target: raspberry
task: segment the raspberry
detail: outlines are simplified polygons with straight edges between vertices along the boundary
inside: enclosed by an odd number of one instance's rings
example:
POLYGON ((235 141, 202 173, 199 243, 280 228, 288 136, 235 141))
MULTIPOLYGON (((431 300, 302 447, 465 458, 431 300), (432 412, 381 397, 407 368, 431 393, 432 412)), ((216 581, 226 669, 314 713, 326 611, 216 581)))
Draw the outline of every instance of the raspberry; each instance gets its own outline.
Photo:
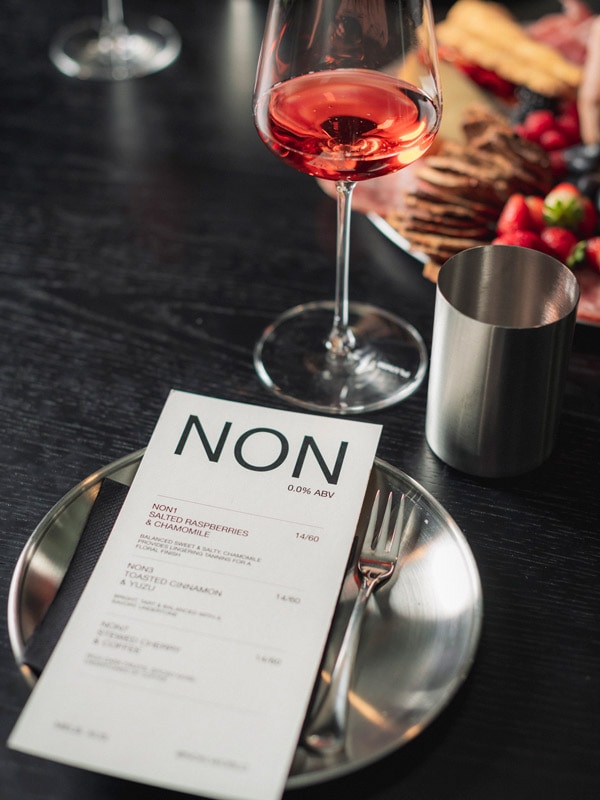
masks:
POLYGON ((556 129, 555 118, 551 110, 543 109, 542 110, 534 111, 527 115, 522 125, 526 138, 539 142, 544 134, 556 129))
POLYGON ((564 135, 568 142, 567 147, 569 147, 577 144, 581 141, 579 123, 577 115, 563 114, 556 119, 556 129, 564 135))
POLYGON ((562 150, 572 144, 567 135, 557 128, 553 128, 545 131, 541 134, 537 140, 541 147, 548 152, 562 150))
POLYGON ((567 175, 567 166, 564 153, 566 151, 560 150, 553 150, 548 153, 551 168, 553 176, 557 179, 560 180, 567 175))

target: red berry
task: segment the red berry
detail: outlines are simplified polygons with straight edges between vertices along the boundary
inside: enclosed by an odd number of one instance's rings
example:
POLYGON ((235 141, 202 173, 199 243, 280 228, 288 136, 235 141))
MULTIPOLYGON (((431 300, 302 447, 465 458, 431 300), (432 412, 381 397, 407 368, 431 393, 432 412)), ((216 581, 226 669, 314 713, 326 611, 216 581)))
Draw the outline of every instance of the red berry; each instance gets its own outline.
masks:
POLYGON ((539 142, 542 135, 547 132, 555 128, 555 119, 553 113, 549 110, 543 109, 530 112, 526 117, 523 123, 523 127, 526 137, 539 142))
POLYGON ((569 257, 573 249, 577 244, 579 240, 577 236, 571 231, 560 227, 547 227, 540 234, 541 239, 548 248, 553 256, 564 263, 567 263, 569 257))
POLYGON ((544 220, 548 226, 557 226, 576 230, 584 218, 584 197, 572 183, 563 182, 554 187, 546 196, 544 200, 544 220))
POLYGON ((532 224, 532 229, 539 232, 545 227, 543 212, 544 208, 544 198, 539 196, 531 195, 524 198, 529 212, 530 219, 532 224))
POLYGON ((533 230, 534 227, 530 212, 524 195, 519 193, 515 193, 508 198, 499 217, 497 225, 497 234, 502 235, 517 230, 533 230))
POLYGON ((587 240, 580 240, 572 249, 565 263, 570 268, 574 270, 577 269, 586 264, 586 252, 587 240))
POLYGON ((592 200, 588 197, 584 196, 582 199, 583 209, 583 217, 577 230, 580 236, 584 238, 589 238, 595 233, 598 220, 598 212, 592 200))
POLYGON ((585 250, 586 262, 596 272, 600 273, 600 236, 596 236, 588 239, 585 250))
POLYGON ((564 100, 561 104, 561 116, 572 116, 578 119, 578 105, 576 99, 572 99, 568 100, 564 100))
POLYGON ((554 187, 548 194, 547 196, 554 193, 559 193, 562 195, 569 197, 580 197, 581 195, 580 191, 573 183, 567 182, 561 182, 554 187))
POLYGON ((471 79, 475 83, 494 95, 508 99, 514 96, 515 85, 499 76, 496 72, 484 68, 472 63, 462 62, 461 67, 463 70, 471 79))
POLYGON ((538 142, 543 149, 550 152, 564 149, 573 143, 566 134, 561 131, 559 128, 544 131, 539 138, 538 142))
POLYGON ((516 229, 495 238, 491 244, 509 245, 523 247, 532 249, 549 254, 550 251, 541 238, 539 234, 529 230, 516 229))
POLYGON ((557 179, 561 179, 567 174, 567 166, 563 150, 552 150, 548 154, 550 162, 550 166, 553 174, 557 179))
POLYGON ((568 140, 568 146, 577 144, 581 141, 580 134, 579 121, 576 114, 564 113, 556 119, 556 127, 568 140))

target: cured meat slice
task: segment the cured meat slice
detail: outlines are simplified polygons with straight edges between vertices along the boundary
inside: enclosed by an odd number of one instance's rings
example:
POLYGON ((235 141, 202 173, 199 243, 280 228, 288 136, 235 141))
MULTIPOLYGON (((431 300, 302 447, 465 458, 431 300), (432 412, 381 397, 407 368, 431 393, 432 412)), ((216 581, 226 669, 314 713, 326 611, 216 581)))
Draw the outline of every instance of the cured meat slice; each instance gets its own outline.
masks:
POLYGON ((563 12, 549 13, 527 26, 527 33, 536 41, 548 45, 557 51, 574 64, 583 65, 587 54, 587 43, 591 22, 593 15, 588 6, 580 0, 562 0, 563 12))

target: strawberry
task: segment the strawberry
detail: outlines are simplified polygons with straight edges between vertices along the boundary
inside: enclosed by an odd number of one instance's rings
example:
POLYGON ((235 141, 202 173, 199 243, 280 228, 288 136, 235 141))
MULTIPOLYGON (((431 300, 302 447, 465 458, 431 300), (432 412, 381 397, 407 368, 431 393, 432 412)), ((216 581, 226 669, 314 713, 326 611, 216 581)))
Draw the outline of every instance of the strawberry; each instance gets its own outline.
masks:
POLYGON ((540 237, 555 258, 566 264, 572 252, 579 240, 575 233, 567 229, 559 227, 547 227, 541 232, 540 237))
POLYGON ((587 258, 586 257, 587 240, 580 240, 571 251, 565 263, 570 268, 574 270, 586 265, 587 258))
POLYGON ((585 255, 587 264, 596 272, 600 273, 600 236, 589 238, 587 241, 585 249, 585 255))
POLYGON ((580 236, 584 238, 589 238, 595 233, 598 220, 598 212, 593 202, 589 197, 583 196, 582 200, 583 208, 583 217, 578 229, 580 236))
POLYGON ((524 198, 528 209, 533 230, 540 232, 545 226, 543 214, 544 204, 544 200, 542 197, 534 195, 530 195, 524 198))
POLYGON ((584 209, 583 196, 573 184, 563 181, 551 190, 544 199, 544 218, 546 225, 564 227, 575 231, 584 219, 584 209))
POLYGON ((493 244, 519 246, 550 254, 549 249, 541 238, 539 234, 533 231, 520 229, 516 229, 496 237, 492 242, 493 244))
POLYGON ((499 236, 516 230, 533 230, 534 225, 531 216, 524 194, 515 193, 508 198, 499 217, 497 225, 497 232, 499 236))

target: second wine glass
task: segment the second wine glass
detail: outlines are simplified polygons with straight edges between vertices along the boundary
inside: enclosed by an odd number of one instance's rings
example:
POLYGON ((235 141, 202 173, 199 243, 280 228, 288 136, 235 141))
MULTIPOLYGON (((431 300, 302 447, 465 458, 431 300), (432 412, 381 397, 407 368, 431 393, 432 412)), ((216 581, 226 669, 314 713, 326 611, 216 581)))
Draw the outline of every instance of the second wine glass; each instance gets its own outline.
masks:
POLYGON ((257 73, 254 98, 254 115, 258 133, 267 146, 294 168, 315 177, 336 182, 338 209, 335 300, 304 304, 287 311, 266 330, 255 348, 254 363, 262 383, 292 403, 319 412, 350 414, 383 408, 408 396, 420 385, 426 372, 427 354, 422 338, 414 328, 391 313, 366 304, 349 303, 349 234, 352 192, 356 182, 398 171, 426 153, 439 127, 442 107, 431 0, 271 0, 257 73))
POLYGON ((121 80, 140 77, 157 72, 167 67, 178 57, 181 47, 181 39, 175 28, 167 20, 154 16, 126 26, 122 0, 102 0, 102 16, 98 18, 84 18, 69 25, 59 31, 52 40, 49 53, 52 61, 59 70, 66 75, 84 80, 121 80))

